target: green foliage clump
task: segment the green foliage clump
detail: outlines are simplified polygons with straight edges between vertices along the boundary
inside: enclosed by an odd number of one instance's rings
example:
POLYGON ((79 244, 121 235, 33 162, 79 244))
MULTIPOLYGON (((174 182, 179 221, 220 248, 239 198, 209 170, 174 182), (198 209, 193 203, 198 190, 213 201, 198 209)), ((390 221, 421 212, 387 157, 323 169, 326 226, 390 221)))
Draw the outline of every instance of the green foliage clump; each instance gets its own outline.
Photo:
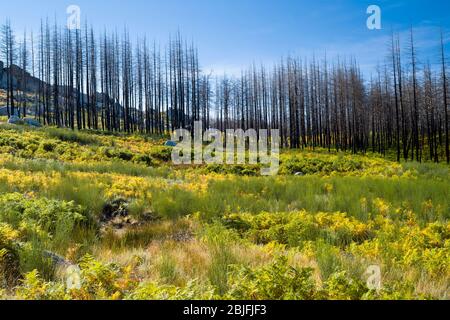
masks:
POLYGON ((172 148, 171 148, 164 146, 157 146, 153 147, 150 153, 150 157, 159 161, 166 162, 170 161, 171 160, 172 152, 172 148))
POLYGON ((154 282, 144 283, 138 287, 126 297, 126 299, 133 300, 208 300, 217 299, 218 297, 214 292, 214 288, 211 286, 206 284, 202 284, 196 279, 190 281, 183 287, 178 287, 170 285, 160 285, 154 282))
POLYGON ((332 274, 325 283, 322 292, 325 298, 331 300, 362 300, 369 291, 369 290, 366 284, 360 279, 353 279, 348 276, 346 271, 341 271, 332 274))
POLYGON ((259 268, 253 269, 244 266, 238 267, 230 275, 229 281, 230 289, 226 294, 226 298, 244 300, 312 300, 317 298, 320 293, 316 284, 312 277, 313 271, 311 268, 297 268, 289 265, 285 256, 279 256, 270 264, 259 268))
POLYGON ((169 300, 192 299, 213 299, 217 297, 214 293, 213 289, 210 285, 201 283, 196 280, 189 281, 185 286, 179 287, 171 285, 158 284, 157 282, 141 282, 133 275, 133 265, 123 267, 113 264, 104 264, 95 259, 90 255, 86 255, 80 261, 80 288, 67 288, 62 282, 49 281, 45 281, 36 269, 26 274, 20 286, 16 288, 15 294, 18 298, 28 300, 63 300, 67 299, 84 300, 102 299, 111 300, 123 299, 128 300, 169 300))
POLYGON ((17 270, 13 265, 15 266, 19 260, 21 271, 25 272, 37 269, 47 278, 51 278, 53 274, 54 270, 51 259, 47 257, 47 249, 63 250, 67 248, 72 241, 72 236, 76 226, 86 220, 85 219, 82 208, 71 202, 52 200, 45 198, 37 198, 27 197, 21 194, 16 193, 0 195, 0 223, 2 223, 2 233, 7 231, 8 235, 2 235, 2 238, 10 240, 0 245, 0 249, 3 253, 3 260, 7 260, 12 270, 17 270))
POLYGON ((102 147, 101 149, 103 153, 107 158, 112 159, 116 159, 125 161, 129 161, 133 159, 134 156, 133 153, 128 150, 119 148, 107 147, 102 147))
POLYGON ((0 223, 0 289, 2 288, 9 287, 15 285, 20 277, 20 270, 18 250, 17 246, 15 243, 19 236, 19 232, 15 230, 9 225, 4 223, 0 223))
POLYGON ((62 234, 72 230, 73 226, 85 219, 82 213, 82 208, 78 206, 73 202, 60 201, 43 198, 30 198, 18 193, 0 195, 0 220, 10 224, 15 228, 21 228, 22 234, 31 236, 31 233, 39 234, 39 231, 47 232, 50 235, 62 234))
POLYGON ((21 285, 17 288, 15 293, 18 298, 24 300, 64 300, 68 299, 63 284, 59 283, 46 282, 40 275, 36 269, 32 271, 27 273, 26 273, 21 285))
POLYGON ((359 171, 364 168, 364 164, 361 160, 348 157, 315 157, 311 158, 307 157, 290 157, 282 163, 282 171, 285 173, 294 174, 298 172, 305 174, 320 174, 327 175, 333 172, 338 173, 345 173, 359 171))
POLYGON ((260 174, 260 165, 252 165, 248 164, 244 165, 234 165, 214 164, 206 165, 205 172, 210 173, 227 174, 231 174, 241 176, 259 176, 260 174))
POLYGON ((266 244, 273 241, 277 241, 278 243, 287 244, 293 247, 300 246, 306 241, 314 241, 318 239, 324 239, 330 243, 341 246, 345 246, 353 242, 362 242, 370 238, 372 233, 369 227, 354 218, 350 217, 343 213, 324 213, 310 214, 305 211, 284 213, 280 212, 263 212, 257 215, 247 214, 231 214, 223 216, 223 221, 225 225, 231 228, 235 228, 248 237, 258 243, 266 244))
POLYGON ((100 299, 107 299, 108 297, 121 296, 123 290, 127 289, 128 283, 123 283, 123 288, 119 280, 121 276, 128 277, 128 274, 124 274, 125 270, 114 264, 104 264, 96 260, 90 255, 86 255, 81 260, 79 264, 81 269, 82 287, 79 293, 82 296, 91 296, 100 299))

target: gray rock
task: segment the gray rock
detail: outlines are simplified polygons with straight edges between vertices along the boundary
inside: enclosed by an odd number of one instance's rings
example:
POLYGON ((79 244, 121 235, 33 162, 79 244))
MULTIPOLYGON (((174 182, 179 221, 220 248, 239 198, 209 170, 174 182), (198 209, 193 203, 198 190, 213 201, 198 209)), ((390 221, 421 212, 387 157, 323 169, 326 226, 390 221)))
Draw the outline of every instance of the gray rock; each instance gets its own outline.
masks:
POLYGON ((303 176, 306 175, 302 172, 297 172, 296 171, 295 176, 303 176))
POLYGON ((45 257, 51 260, 54 265, 58 267, 64 266, 67 267, 72 265, 72 263, 71 263, 63 257, 57 254, 50 251, 45 250, 43 253, 44 257, 45 257))
POLYGON ((26 125, 36 127, 40 127, 42 126, 40 122, 38 120, 31 118, 24 118, 23 120, 26 125))
POLYGON ((23 120, 21 119, 17 116, 11 116, 8 120, 7 124, 13 124, 17 125, 24 124, 23 120))

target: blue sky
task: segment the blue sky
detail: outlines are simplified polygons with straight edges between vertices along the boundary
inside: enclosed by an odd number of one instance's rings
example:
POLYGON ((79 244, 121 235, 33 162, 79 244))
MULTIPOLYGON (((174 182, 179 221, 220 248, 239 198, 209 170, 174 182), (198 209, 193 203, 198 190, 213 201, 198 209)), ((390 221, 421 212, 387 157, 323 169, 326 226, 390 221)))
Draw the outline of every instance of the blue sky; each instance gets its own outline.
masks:
POLYGON ((0 6, 0 21, 9 16, 18 34, 25 28, 38 30, 40 17, 56 18, 62 25, 66 20, 66 9, 68 5, 75 4, 81 8, 82 20, 87 19, 98 30, 122 30, 125 24, 134 37, 146 35, 164 44, 170 35, 179 29, 185 38, 194 41, 198 47, 202 66, 205 71, 213 70, 217 73, 227 72, 233 74, 253 63, 271 64, 290 54, 310 57, 314 54, 323 57, 326 50, 328 57, 345 56, 355 56, 365 73, 370 73, 386 54, 391 27, 400 32, 405 40, 409 26, 414 25, 421 60, 437 61, 438 57, 436 53, 432 53, 439 39, 439 25, 450 31, 450 0, 394 0, 390 1, 340 0, 317 0, 313 1, 299 0, 133 0, 126 1, 112 0, 43 0, 37 1, 15 0, 2 2, 0 6), (367 15, 366 10, 371 3, 380 6, 382 11, 382 30, 368 30, 366 26, 367 15))

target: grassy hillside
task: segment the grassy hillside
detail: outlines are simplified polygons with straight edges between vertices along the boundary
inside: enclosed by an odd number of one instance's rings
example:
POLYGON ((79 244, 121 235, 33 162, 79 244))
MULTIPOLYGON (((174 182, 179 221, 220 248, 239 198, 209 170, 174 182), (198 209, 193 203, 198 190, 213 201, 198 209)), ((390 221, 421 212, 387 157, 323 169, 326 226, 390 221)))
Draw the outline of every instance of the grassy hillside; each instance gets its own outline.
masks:
POLYGON ((391 162, 375 155, 353 155, 322 150, 287 151, 282 153, 280 173, 277 177, 261 177, 257 166, 172 166, 170 159, 171 148, 162 146, 164 138, 72 131, 54 128, 31 129, 0 124, 0 298, 49 299, 203 299, 218 298, 241 299, 392 299, 449 298, 450 274, 450 191, 449 167, 445 165, 391 162), (66 267, 71 264, 79 266, 81 273, 81 288, 69 290, 66 286, 66 267), (368 290, 366 269, 373 264, 381 267, 381 290, 368 290))

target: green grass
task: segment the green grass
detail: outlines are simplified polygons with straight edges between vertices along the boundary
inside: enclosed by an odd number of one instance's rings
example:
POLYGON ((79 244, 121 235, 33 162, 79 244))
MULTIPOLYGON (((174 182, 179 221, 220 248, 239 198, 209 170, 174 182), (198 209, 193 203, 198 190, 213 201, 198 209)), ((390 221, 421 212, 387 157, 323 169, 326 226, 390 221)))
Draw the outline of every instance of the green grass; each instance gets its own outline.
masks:
MULTIPOLYGON (((86 260, 86 254, 95 255, 86 268, 90 275, 83 293, 88 298, 108 298, 141 297, 222 297, 234 299, 273 298, 355 299, 368 298, 448 298, 449 261, 450 167, 445 164, 405 162, 397 163, 373 154, 360 155, 324 150, 282 150, 280 175, 272 177, 259 176, 259 166, 202 165, 175 167, 170 162, 170 149, 162 146, 162 137, 81 131, 45 127, 38 129, 0 124, 0 226, 20 243, 18 247, 0 240, 0 252, 6 252, 20 265, 21 279, 35 280, 37 275, 24 276, 35 268, 47 282, 44 296, 66 298, 57 288, 61 284, 43 254, 45 250, 57 253, 75 263, 86 260), (100 218, 107 203, 119 198, 126 203, 127 213, 139 223, 103 230, 100 218), (369 263, 382 265, 385 287, 382 293, 372 295, 364 286, 363 274, 369 263), (137 288, 133 277, 144 283, 142 288, 137 288), (102 291, 100 283, 108 283, 108 290, 102 291), (142 266, 132 261, 146 261, 142 266), (73 218, 75 212, 84 219, 73 218)), ((22 286, 18 291, 33 296, 44 284, 43 280, 22 286)))
POLYGON ((216 217, 225 213, 240 212, 257 213, 263 211, 287 211, 304 209, 311 212, 327 211, 331 212, 338 211, 345 212, 364 221, 368 218, 368 213, 373 211, 372 202, 377 198, 383 198, 394 207, 405 206, 420 214, 424 221, 449 219, 450 212, 450 184, 448 180, 411 179, 396 179, 344 177, 323 178, 312 176, 310 177, 264 178, 244 177, 211 182, 207 194, 199 194, 192 192, 174 190, 170 191, 165 198, 160 196, 154 210, 164 216, 173 216, 172 210, 181 214, 191 214, 198 211, 210 218, 216 217), (426 215, 423 209, 423 204, 430 199, 437 209, 426 215), (179 205, 180 201, 189 201, 185 206, 176 211, 175 206, 179 205), (324 191, 324 184, 329 184, 333 186, 333 190, 329 192, 324 191), (367 205, 366 209, 361 208, 361 199, 366 199, 367 205))
POLYGON ((204 238, 211 251, 212 260, 207 273, 209 281, 217 288, 217 294, 223 295, 228 289, 228 274, 230 270, 230 266, 239 262, 231 250, 231 246, 235 240, 235 236, 229 231, 225 229, 219 224, 213 224, 204 230, 204 238))
POLYGON ((61 173, 72 172, 83 172, 110 173, 120 174, 137 177, 159 177, 168 178, 171 173, 169 168, 165 167, 161 167, 153 168, 139 164, 133 163, 126 163, 117 161, 86 163, 71 163, 50 159, 11 159, 5 161, 1 167, 12 170, 17 170, 31 172, 57 172, 61 173))
POLYGON ((73 142, 83 145, 94 145, 100 143, 96 136, 85 132, 75 131, 57 128, 45 128, 44 131, 50 138, 54 138, 60 140, 60 141, 73 142))

